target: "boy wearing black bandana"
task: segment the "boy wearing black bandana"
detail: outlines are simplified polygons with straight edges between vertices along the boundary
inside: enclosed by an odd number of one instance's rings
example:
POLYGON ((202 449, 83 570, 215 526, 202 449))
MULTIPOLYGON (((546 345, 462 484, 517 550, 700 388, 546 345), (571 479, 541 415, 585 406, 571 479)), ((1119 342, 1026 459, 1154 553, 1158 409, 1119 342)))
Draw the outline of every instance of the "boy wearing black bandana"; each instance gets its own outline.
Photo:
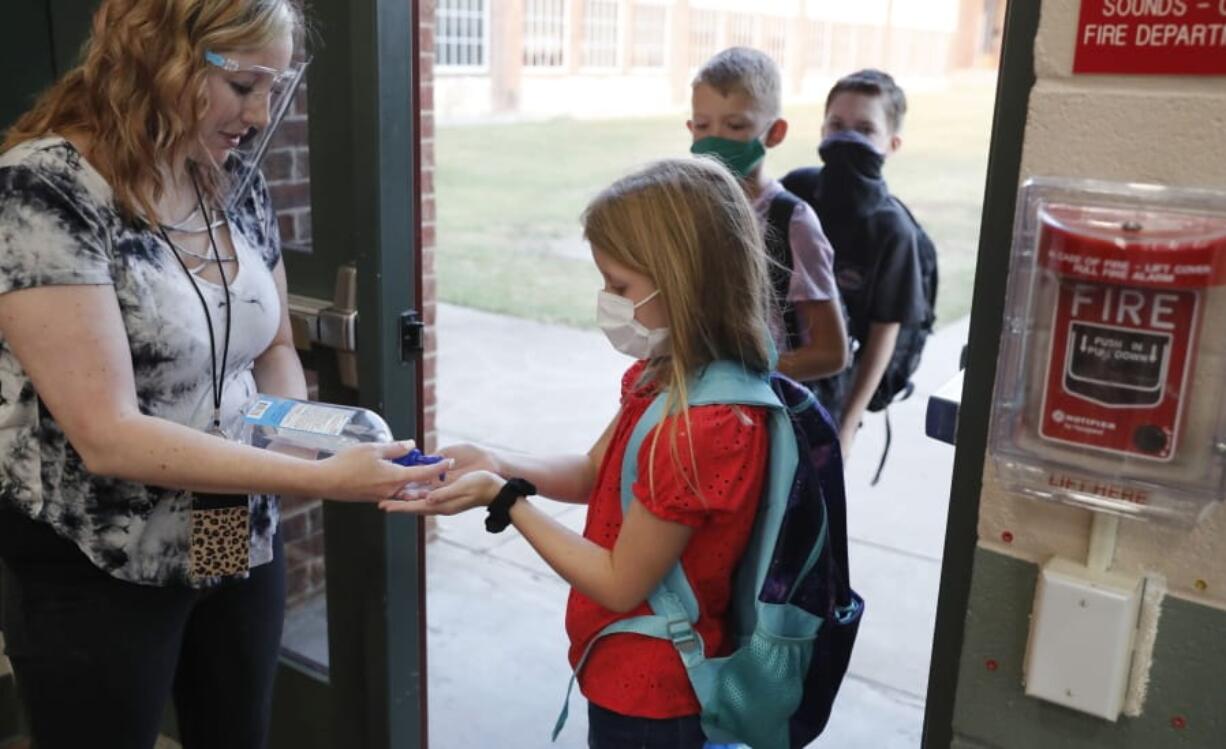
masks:
POLYGON ((825 167, 794 170, 783 179, 784 186, 813 205, 835 250, 835 273, 848 318, 848 333, 857 348, 851 368, 821 383, 818 396, 840 423, 840 438, 845 456, 848 452, 865 412, 889 364, 902 327, 924 324, 926 309, 917 244, 919 231, 903 206, 891 196, 881 171, 886 159, 901 147, 900 132, 906 109, 905 94, 888 74, 875 70, 862 70, 840 79, 828 94, 819 153, 825 167))

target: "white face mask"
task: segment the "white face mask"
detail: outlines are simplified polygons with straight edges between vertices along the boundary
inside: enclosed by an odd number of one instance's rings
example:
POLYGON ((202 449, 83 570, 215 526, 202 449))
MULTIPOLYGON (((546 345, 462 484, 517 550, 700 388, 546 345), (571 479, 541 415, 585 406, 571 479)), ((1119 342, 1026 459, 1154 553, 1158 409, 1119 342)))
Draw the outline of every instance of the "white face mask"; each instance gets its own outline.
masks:
POLYGON ((649 329, 634 318, 635 310, 659 294, 659 288, 637 303, 603 290, 598 291, 597 319, 598 325, 608 338, 613 347, 620 352, 637 359, 650 359, 666 352, 669 333, 668 328, 649 329))

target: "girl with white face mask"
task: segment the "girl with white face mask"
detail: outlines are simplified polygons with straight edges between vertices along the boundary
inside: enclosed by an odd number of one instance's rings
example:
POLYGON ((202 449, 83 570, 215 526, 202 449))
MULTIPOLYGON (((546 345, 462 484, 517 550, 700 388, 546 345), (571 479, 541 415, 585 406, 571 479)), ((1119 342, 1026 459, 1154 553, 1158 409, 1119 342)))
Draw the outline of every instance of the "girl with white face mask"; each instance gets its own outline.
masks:
POLYGON ((588 703, 591 747, 629 747, 620 737, 635 735, 635 747, 703 747, 699 704, 672 642, 620 634, 596 637, 608 625, 648 612, 647 597, 678 561, 697 594, 700 614, 695 624, 709 658, 729 651, 726 612, 733 573, 751 533, 765 479, 769 445, 765 409, 722 404, 687 406, 687 389, 711 362, 730 361, 764 378, 771 367, 767 262, 759 229, 744 191, 727 170, 707 159, 680 159, 657 162, 616 182, 593 201, 584 214, 585 234, 605 283, 598 293, 597 319, 614 348, 637 359, 622 377, 621 410, 587 454, 543 457, 494 452, 472 445, 457 445, 440 451, 455 461, 446 485, 411 500, 380 503, 388 511, 449 515, 473 508, 487 508, 486 529, 497 533, 511 523, 572 588, 566 618, 571 663, 588 703), (665 395, 663 417, 641 442, 631 500, 623 513, 621 468, 633 431, 657 395, 665 395), (557 523, 525 497, 535 494, 588 505, 586 528, 582 536, 557 523))
MULTIPOLYGON (((655 290, 637 302, 602 289, 598 292, 597 323, 616 350, 637 359, 648 359, 667 353, 668 328, 649 328, 637 319, 637 310, 657 297, 660 290, 655 290)), ((603 265, 598 258, 597 263, 608 280, 608 271, 602 270, 613 262, 605 255, 603 265)), ((594 251, 594 255, 600 256, 599 251, 594 251)))

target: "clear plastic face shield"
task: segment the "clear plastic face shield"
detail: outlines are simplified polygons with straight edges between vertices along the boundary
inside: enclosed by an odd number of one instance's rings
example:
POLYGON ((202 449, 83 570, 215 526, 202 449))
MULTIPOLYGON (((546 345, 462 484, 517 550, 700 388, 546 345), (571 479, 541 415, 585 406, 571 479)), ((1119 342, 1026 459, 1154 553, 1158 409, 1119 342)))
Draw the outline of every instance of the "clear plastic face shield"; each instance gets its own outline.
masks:
POLYGON ((278 127, 290 109, 297 89, 303 79, 310 60, 292 63, 288 68, 281 70, 259 65, 245 65, 215 52, 205 51, 205 62, 225 72, 252 76, 249 90, 240 94, 244 97, 267 97, 268 125, 259 129, 253 128, 244 135, 230 154, 238 163, 230 172, 230 179, 223 208, 228 212, 247 194, 258 171, 261 162, 278 127))

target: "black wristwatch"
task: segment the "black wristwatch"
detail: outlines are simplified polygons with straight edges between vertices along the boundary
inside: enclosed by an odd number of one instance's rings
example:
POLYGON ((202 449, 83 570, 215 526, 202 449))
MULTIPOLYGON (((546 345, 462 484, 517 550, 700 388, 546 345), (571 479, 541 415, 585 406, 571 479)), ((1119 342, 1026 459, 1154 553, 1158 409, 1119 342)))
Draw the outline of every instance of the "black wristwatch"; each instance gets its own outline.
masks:
POLYGON ((486 530, 491 533, 500 533, 511 524, 510 507, 520 498, 534 495, 538 492, 533 484, 522 478, 509 478, 488 506, 488 514, 485 520, 486 530))

